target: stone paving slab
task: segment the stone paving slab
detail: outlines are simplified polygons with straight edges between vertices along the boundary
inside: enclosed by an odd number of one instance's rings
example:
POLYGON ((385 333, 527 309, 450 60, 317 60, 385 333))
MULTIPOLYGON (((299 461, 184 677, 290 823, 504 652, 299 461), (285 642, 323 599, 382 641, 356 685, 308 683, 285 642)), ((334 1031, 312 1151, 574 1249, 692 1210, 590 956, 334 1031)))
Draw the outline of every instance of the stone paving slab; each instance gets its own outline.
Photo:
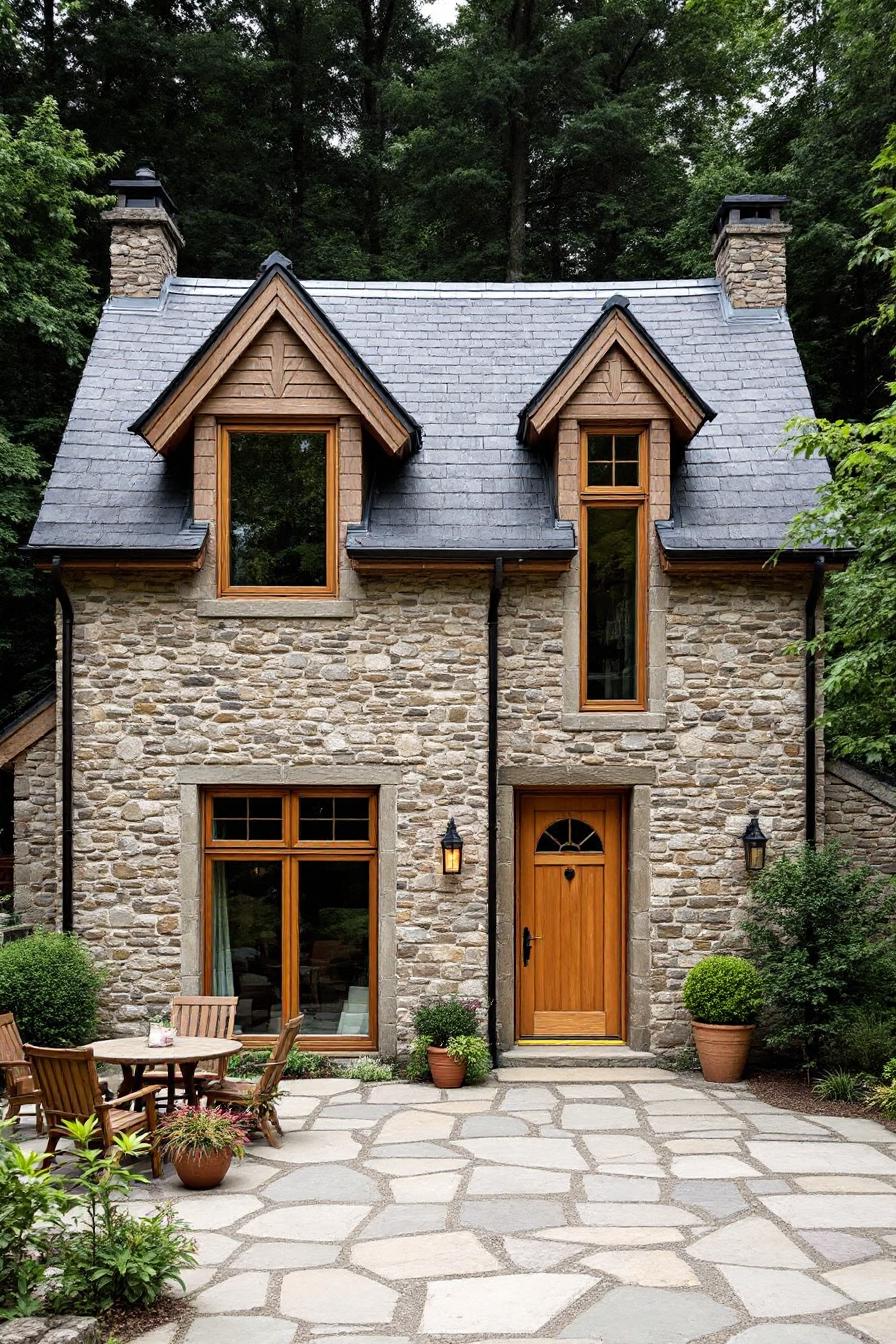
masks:
MULTIPOLYGON (((350 1080, 312 1080, 287 1084, 283 1148, 274 1151, 259 1139, 217 1192, 188 1193, 172 1178, 136 1189, 131 1207, 148 1213, 154 1196, 168 1199, 196 1232, 198 1266, 187 1274, 187 1313, 136 1344, 517 1344, 801 1344, 896 1343, 896 1135, 871 1120, 797 1116, 756 1102, 744 1087, 708 1087, 700 1078, 652 1068, 533 1067, 501 1070, 483 1087, 443 1093, 428 1085, 360 1085, 350 1080)), ((26 1119, 21 1136, 31 1145, 34 1133, 26 1119)))

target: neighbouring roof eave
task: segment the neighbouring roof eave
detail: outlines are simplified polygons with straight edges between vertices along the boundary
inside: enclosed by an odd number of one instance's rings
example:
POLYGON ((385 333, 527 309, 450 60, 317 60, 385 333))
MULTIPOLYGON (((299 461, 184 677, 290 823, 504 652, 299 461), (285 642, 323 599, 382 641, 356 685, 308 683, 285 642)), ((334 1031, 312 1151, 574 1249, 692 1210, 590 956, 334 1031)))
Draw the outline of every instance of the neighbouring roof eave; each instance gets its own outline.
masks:
POLYGON ((208 538, 208 525, 196 529, 196 535, 185 539, 182 543, 153 546, 130 546, 122 544, 68 545, 61 543, 29 543, 19 548, 20 552, 38 565, 47 564, 57 555, 65 564, 107 566, 163 564, 168 568, 196 568, 201 564, 205 554, 208 538))
POLYGON ((131 432, 143 436, 157 414, 172 398, 220 340, 233 326, 245 311, 276 278, 282 279, 305 309, 338 347, 396 419, 407 431, 409 451, 417 452, 423 439, 420 425, 403 407, 286 266, 283 259, 271 262, 212 330, 203 342, 190 356, 176 375, 137 418, 128 427, 131 432))
POLYGON ((52 731, 55 726, 55 689, 50 689, 41 693, 24 709, 0 726, 0 767, 4 767, 52 731))
POLYGON ((517 439, 522 444, 529 442, 532 416, 559 381, 575 364, 615 315, 621 315, 632 328, 688 399, 698 410, 702 417, 695 433, 706 423, 715 419, 717 414, 664 352, 662 348, 630 310, 629 300, 623 296, 615 295, 606 301, 599 317, 583 335, 519 413, 517 439))

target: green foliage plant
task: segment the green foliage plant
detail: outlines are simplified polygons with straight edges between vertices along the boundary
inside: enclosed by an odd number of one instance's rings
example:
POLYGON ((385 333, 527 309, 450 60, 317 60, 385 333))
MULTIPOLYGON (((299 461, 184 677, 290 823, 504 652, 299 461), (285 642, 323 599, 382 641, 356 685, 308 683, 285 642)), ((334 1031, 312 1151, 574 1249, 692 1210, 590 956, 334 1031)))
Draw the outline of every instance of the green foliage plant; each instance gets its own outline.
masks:
POLYGON ((199 1158, 228 1151, 240 1161, 250 1138, 250 1124, 247 1118, 220 1107, 183 1105, 162 1119, 159 1126, 159 1142, 164 1153, 173 1160, 199 1158))
POLYGON ((479 1005, 475 1001, 447 997, 422 1005, 414 1015, 414 1025, 417 1035, 427 1037, 431 1046, 445 1048, 452 1037, 478 1035, 478 1025, 476 1012, 479 1005))
POLYGON ((369 1057, 364 1056, 340 1068, 340 1076, 360 1081, 364 1083, 374 1083, 391 1081, 394 1077, 394 1070, 391 1064, 369 1057))
POLYGON ((869 1107, 879 1109, 888 1119, 896 1119, 896 1081, 875 1086, 866 1094, 869 1107))
POLYGON ((881 1071, 881 1075, 884 1081, 891 1084, 896 1083, 896 1058, 890 1058, 884 1065, 881 1071))
POLYGON ((663 1058, 663 1065, 674 1072, 692 1072, 699 1071, 700 1067, 698 1053, 692 1043, 680 1047, 663 1058))
POLYGON ((430 1073, 427 1052, 432 1042, 431 1038, 425 1035, 417 1035, 412 1042, 405 1070, 405 1075, 409 1081, 422 1081, 428 1078, 430 1073))
MULTIPOLYGON (((289 1053, 282 1077, 289 1079, 312 1078, 331 1076, 332 1070, 328 1058, 315 1052, 303 1051, 293 1048, 289 1053)), ((265 1049, 255 1050, 244 1049, 230 1059, 228 1066, 228 1075, 238 1078, 253 1078, 258 1076, 263 1070, 270 1058, 270 1050, 265 1049)))
POLYGON ((859 1006, 847 1009, 834 1023, 829 1044, 824 1051, 825 1057, 840 1068, 877 1076, 896 1051, 896 1013, 892 1008, 859 1006))
POLYGON ((869 1092, 869 1087, 874 1081, 872 1077, 865 1073, 854 1073, 844 1069, 835 1069, 824 1074, 814 1085, 812 1089, 814 1094, 825 1101, 854 1103, 860 1103, 866 1100, 869 1092))
POLYGON ((466 1062, 466 1071, 465 1082, 470 1085, 483 1081, 491 1071, 492 1065, 490 1052, 486 1043, 478 1034, 455 1036, 449 1039, 447 1046, 448 1055, 457 1062, 466 1062))
POLYGON ((146 1183, 146 1178, 122 1164, 125 1159, 146 1157, 151 1145, 141 1135, 123 1134, 115 1137, 115 1151, 107 1155, 93 1145, 98 1128, 95 1116, 86 1121, 64 1122, 74 1143, 77 1170, 70 1206, 75 1210, 74 1228, 54 1240, 53 1266, 58 1273, 47 1293, 47 1304, 54 1313, 98 1314, 115 1306, 144 1307, 154 1304, 171 1283, 183 1287, 182 1270, 195 1264, 195 1245, 186 1227, 167 1204, 146 1217, 134 1217, 120 1207, 134 1183, 146 1183))
POLYGON ((774 1048, 798 1054, 804 1066, 812 1068, 835 1033, 846 1009, 859 1002, 868 1006, 886 1001, 893 991, 893 917, 896 912, 896 884, 851 861, 835 844, 816 849, 809 847, 781 856, 755 879, 745 928, 753 960, 761 971, 766 995, 767 1043, 774 1048))
POLYGON ((61 1232, 63 1216, 71 1202, 59 1175, 42 1167, 43 1155, 27 1151, 11 1141, 12 1124, 0 1121, 0 1320, 34 1315, 43 1309, 40 1292, 45 1280, 49 1255, 55 1238, 61 1232))
POLYGON ((23 1040, 31 1044, 55 1047, 77 1046, 96 1038, 98 996, 103 980, 84 944, 69 934, 39 931, 28 937, 0 945, 0 1012, 13 1012, 23 1040))
POLYGON ((756 1021, 763 1002, 762 978, 754 965, 742 957, 723 955, 714 955, 706 958, 690 969, 684 983, 683 992, 685 1007, 696 1022, 715 1025, 753 1025, 756 1021))

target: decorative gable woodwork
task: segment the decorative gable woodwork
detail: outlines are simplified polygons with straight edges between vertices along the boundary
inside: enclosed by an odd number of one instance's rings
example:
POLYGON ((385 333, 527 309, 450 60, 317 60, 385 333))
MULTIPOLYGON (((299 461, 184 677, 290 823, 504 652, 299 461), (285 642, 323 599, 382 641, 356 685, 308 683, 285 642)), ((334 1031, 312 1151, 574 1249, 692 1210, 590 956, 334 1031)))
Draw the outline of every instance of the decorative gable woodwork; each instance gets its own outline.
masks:
POLYGON ((350 400, 282 318, 275 317, 217 384, 202 406, 203 411, 220 416, 270 413, 274 401, 278 414, 286 416, 336 416, 354 414, 354 408, 350 400))
POLYGON ((659 413, 671 420, 674 430, 681 438, 689 439, 715 414, 666 357, 647 331, 628 310, 628 300, 616 296, 608 301, 601 316, 520 413, 519 439, 528 443, 535 443, 561 415, 568 415, 570 404, 599 371, 599 378, 588 390, 602 417, 627 404, 635 370, 643 385, 651 390, 644 400, 643 419, 655 418, 647 407, 648 400, 664 409, 659 413))
MULTIPOLYGON (((285 399, 278 402, 278 413, 296 413, 285 401, 293 385, 301 387, 306 374, 319 389, 319 369, 342 395, 349 410, 360 415, 372 434, 389 453, 399 456, 411 451, 419 439, 419 427, 375 376, 292 275, 277 253, 266 263, 259 278, 160 396, 130 427, 160 453, 165 453, 181 439, 197 411, 206 407, 223 382, 230 388, 263 387, 262 396, 247 399, 262 402, 267 412, 278 399, 276 389, 282 389, 285 399)), ((245 397, 236 394, 237 410, 246 413, 245 397)), ((303 400, 301 414, 315 414, 314 407, 303 400)))

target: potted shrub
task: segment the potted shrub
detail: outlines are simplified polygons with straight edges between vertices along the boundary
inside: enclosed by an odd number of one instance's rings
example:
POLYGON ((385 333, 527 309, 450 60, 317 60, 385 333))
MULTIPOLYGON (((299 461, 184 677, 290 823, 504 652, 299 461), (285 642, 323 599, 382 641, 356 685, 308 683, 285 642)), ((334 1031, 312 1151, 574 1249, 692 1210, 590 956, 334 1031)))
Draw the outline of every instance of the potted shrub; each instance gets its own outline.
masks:
POLYGON ((691 969, 685 979, 683 993, 685 1005, 692 1018, 693 1035, 705 1080, 713 1082, 733 1082, 739 1080, 744 1071, 756 1022, 763 1000, 762 978, 756 967, 740 956, 715 955, 706 958, 691 969))
POLYGON ((220 1185, 234 1158, 241 1159, 250 1136, 250 1119, 219 1107, 183 1105, 160 1121, 160 1143, 164 1155, 171 1160, 183 1185, 190 1189, 208 1189, 220 1185))
POLYGON ((414 1021, 417 1039, 411 1052, 418 1060, 425 1050, 428 1067, 433 1082, 437 1087, 454 1088, 462 1086, 467 1072, 467 1058, 464 1052, 452 1056, 448 1047, 454 1038, 478 1037, 475 1003, 454 998, 446 998, 421 1006, 415 1014, 414 1021))

